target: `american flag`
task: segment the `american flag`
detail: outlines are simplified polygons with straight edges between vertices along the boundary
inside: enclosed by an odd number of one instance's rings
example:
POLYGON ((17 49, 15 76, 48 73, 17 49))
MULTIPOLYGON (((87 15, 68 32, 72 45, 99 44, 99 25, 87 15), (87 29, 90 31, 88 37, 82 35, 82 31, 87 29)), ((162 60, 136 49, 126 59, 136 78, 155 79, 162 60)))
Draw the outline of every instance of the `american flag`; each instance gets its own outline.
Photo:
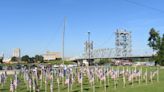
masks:
POLYGON ((1 83, 4 84, 5 82, 5 77, 3 73, 2 73, 0 77, 1 77, 1 83))
POLYGON ((100 80, 105 80, 106 78, 105 77, 105 73, 102 73, 100 77, 100 80))
POLYGON ((17 82, 18 81, 14 80, 14 83, 13 83, 16 90, 17 86, 17 82))
POLYGON ((45 83, 47 86, 47 79, 48 75, 47 77, 47 71, 45 74, 45 83))
POLYGON ((158 70, 157 70, 154 72, 153 73, 152 77, 153 77, 158 74, 158 70))
POLYGON ((81 83, 82 83, 82 73, 78 73, 78 82, 81 83))
POLYGON ((69 77, 69 75, 66 75, 65 85, 66 84, 68 84, 70 80, 69 77))
POLYGON ((143 76, 143 79, 146 80, 147 76, 147 71, 146 71, 143 76))
POLYGON ((70 79, 70 83, 71 85, 74 81, 74 77, 73 73, 69 76, 71 76, 70 79))
POLYGON ((10 92, 14 92, 14 88, 15 88, 12 80, 11 79, 10 88, 10 92))
POLYGON ((128 77, 128 81, 131 82, 133 78, 134 74, 132 74, 128 77))
POLYGON ((15 71, 14 80, 14 84, 16 90, 18 83, 17 79, 17 75, 15 71))
POLYGON ((90 76, 90 81, 89 79, 90 83, 94 82, 94 75, 92 73, 90 76))
POLYGON ((32 83, 31 78, 29 78, 28 82, 30 89, 32 86, 31 87, 32 83))
POLYGON ((89 81, 91 84, 94 80, 94 71, 89 69, 87 71, 89 81))

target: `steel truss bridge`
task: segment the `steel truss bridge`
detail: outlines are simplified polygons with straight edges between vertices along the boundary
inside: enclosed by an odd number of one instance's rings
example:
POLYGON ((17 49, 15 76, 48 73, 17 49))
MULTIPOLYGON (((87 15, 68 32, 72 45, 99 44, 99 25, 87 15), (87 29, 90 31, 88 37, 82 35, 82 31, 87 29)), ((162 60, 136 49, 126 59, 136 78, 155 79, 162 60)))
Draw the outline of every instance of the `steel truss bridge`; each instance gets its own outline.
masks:
MULTIPOLYGON (((117 59, 121 58, 119 59, 124 58, 148 58, 152 57, 153 54, 152 53, 140 54, 130 54, 126 56, 123 54, 119 56, 118 56, 117 51, 118 52, 118 48, 116 52, 116 49, 114 48, 105 48, 103 49, 96 49, 91 52, 90 60, 91 59, 99 59, 106 58, 117 59)), ((79 60, 82 59, 80 60, 89 59, 88 53, 83 53, 82 55, 75 57, 71 58, 71 60, 79 60)), ((120 48, 119 53, 121 53, 122 52, 120 48)))
POLYGON ((108 58, 112 58, 114 59, 119 58, 117 59, 122 58, 148 58, 152 57, 153 53, 149 53, 141 54, 132 53, 132 47, 131 32, 128 31, 124 29, 117 29, 115 33, 115 48, 109 48, 97 49, 93 49, 93 41, 90 41, 90 33, 89 31, 88 37, 88 41, 85 42, 84 47, 84 53, 81 55, 77 57, 72 58, 72 60, 77 60, 82 59, 80 60, 89 59, 93 59, 108 58))

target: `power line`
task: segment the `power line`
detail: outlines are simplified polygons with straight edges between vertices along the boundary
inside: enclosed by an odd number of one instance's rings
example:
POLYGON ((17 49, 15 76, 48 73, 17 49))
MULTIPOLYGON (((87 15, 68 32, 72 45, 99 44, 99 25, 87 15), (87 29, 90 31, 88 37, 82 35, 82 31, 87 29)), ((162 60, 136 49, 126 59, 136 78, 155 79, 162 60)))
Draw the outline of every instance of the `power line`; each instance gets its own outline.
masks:
POLYGON ((153 7, 140 3, 130 0, 121 0, 135 5, 142 7, 155 11, 159 12, 164 14, 164 10, 163 10, 153 7))
POLYGON ((97 48, 101 48, 103 46, 112 39, 113 35, 113 31, 112 34, 110 34, 108 38, 106 39, 108 40, 106 40, 102 43, 97 46, 97 48))
MULTIPOLYGON (((53 36, 50 36, 50 35, 46 35, 47 36, 50 38, 46 43, 44 47, 45 49, 48 50, 52 49, 52 48, 50 48, 52 46, 52 44, 54 44, 55 43, 55 41, 58 41, 57 39, 59 39, 59 38, 55 38, 56 36, 59 35, 63 30, 64 23, 63 22, 64 20, 63 20, 59 22, 59 25, 57 27, 56 30, 55 29, 53 33, 54 35, 53 36), (56 32, 55 32, 56 31, 56 32)), ((58 42, 56 42, 57 44, 58 42)), ((53 49, 55 49, 54 47, 53 49)), ((56 46, 56 45, 55 46, 56 46)))

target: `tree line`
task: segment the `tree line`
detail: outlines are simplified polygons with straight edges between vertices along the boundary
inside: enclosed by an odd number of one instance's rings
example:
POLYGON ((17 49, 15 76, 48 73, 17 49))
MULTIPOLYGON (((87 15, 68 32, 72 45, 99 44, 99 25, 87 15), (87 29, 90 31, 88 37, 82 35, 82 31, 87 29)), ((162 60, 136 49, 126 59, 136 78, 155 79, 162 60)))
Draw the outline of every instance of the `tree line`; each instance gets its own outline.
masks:
POLYGON ((20 58, 16 57, 12 57, 11 60, 13 62, 21 62, 19 61, 23 62, 21 61, 28 63, 43 63, 44 61, 44 57, 41 55, 35 55, 35 57, 31 57, 27 55, 25 55, 20 58))

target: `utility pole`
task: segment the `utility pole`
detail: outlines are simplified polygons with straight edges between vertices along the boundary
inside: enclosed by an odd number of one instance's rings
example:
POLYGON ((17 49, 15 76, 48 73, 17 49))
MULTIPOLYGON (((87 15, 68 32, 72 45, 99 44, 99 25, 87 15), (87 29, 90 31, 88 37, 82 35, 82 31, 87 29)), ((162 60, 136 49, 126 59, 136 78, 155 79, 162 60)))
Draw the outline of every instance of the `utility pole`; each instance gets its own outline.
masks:
POLYGON ((90 66, 91 61, 90 63, 90 57, 91 59, 90 55, 91 57, 90 52, 91 47, 90 38, 90 32, 88 32, 88 44, 89 52, 89 56, 88 61, 90 66))
POLYGON ((90 66, 92 61, 91 60, 93 48, 93 40, 92 42, 90 38, 91 32, 88 32, 87 36, 88 35, 87 41, 83 44, 85 45, 84 49, 85 55, 84 53, 85 56, 85 58, 88 62, 90 66))
POLYGON ((65 55, 64 57, 65 50, 64 52, 65 48, 65 35, 66 23, 66 17, 64 17, 64 25, 62 38, 62 55, 63 64, 64 66, 65 55))

